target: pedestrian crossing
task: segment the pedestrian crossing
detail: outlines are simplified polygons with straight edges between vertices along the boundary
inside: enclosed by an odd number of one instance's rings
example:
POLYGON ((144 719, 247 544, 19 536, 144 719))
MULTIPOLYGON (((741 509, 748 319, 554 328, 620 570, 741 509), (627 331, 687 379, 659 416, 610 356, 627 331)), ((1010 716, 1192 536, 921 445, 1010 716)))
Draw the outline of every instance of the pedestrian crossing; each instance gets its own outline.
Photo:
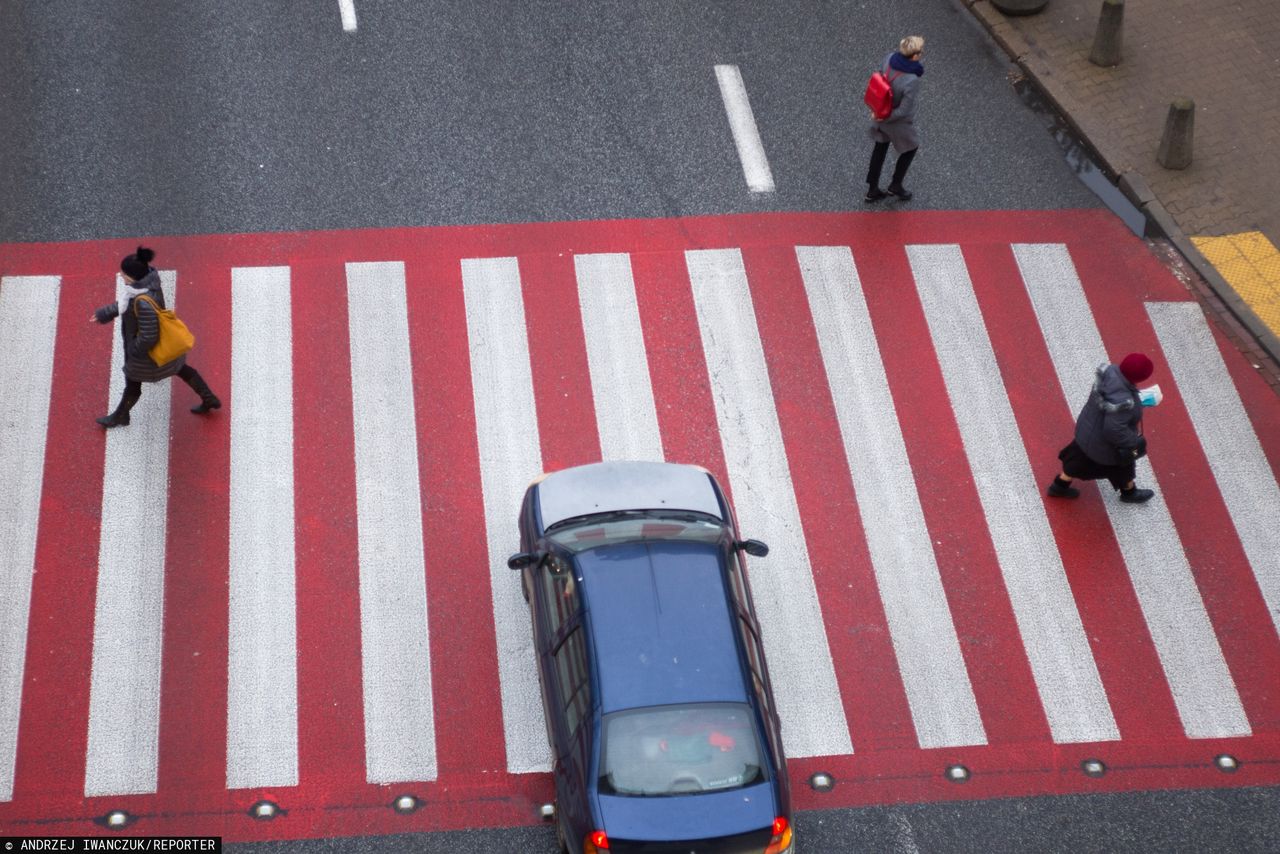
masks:
POLYGON ((1063 745, 1151 744, 1280 735, 1280 701, 1270 683, 1280 661, 1280 404, 1157 264, 1092 219, 1066 227, 994 215, 986 227, 933 217, 916 230, 873 234, 850 215, 784 215, 651 224, 531 226, 492 231, 406 230, 348 239, 282 240, 286 250, 239 254, 236 241, 160 248, 166 297, 198 335, 191 359, 225 402, 212 417, 191 417, 184 385, 148 385, 128 427, 105 432, 91 422, 122 390, 120 337, 84 320, 109 294, 77 261, 66 274, 0 268, 0 400, 1 493, 0 618, 0 818, 42 815, 43 803, 194 792, 300 792, 320 804, 363 786, 445 783, 463 789, 551 770, 526 608, 505 558, 518 547, 516 516, 526 483, 544 470, 602 459, 666 459, 707 465, 730 489, 743 534, 769 542, 770 557, 751 563, 752 584, 789 758, 875 757, 1063 745), (1166 401, 1145 419, 1152 452, 1138 473, 1158 498, 1141 508, 1119 504, 1106 488, 1070 503, 1043 497, 1097 364, 1135 349, 1152 354, 1166 401))

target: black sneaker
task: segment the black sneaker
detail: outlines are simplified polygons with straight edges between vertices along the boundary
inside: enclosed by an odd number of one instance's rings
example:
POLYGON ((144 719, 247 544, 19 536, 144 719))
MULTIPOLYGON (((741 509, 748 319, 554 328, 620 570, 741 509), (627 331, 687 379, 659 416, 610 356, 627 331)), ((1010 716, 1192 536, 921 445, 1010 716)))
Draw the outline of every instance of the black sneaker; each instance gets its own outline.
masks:
POLYGON ((868 191, 864 198, 865 202, 870 203, 877 202, 887 197, 887 193, 877 187, 871 187, 868 191))
POLYGON ((130 417, 128 413, 118 415, 114 413, 96 418, 96 422, 108 429, 119 426, 126 426, 130 424, 130 417))
POLYGON ((1079 490, 1055 478, 1051 483, 1046 491, 1048 496, 1058 498, 1066 498, 1073 499, 1078 498, 1080 494, 1079 490))
POLYGON ((895 196, 902 201, 909 201, 914 195, 904 187, 891 184, 887 189, 887 192, 895 196))
POLYGON ((1121 490, 1120 495, 1120 501, 1127 503, 1144 503, 1154 497, 1154 490, 1135 488, 1128 490, 1121 490))

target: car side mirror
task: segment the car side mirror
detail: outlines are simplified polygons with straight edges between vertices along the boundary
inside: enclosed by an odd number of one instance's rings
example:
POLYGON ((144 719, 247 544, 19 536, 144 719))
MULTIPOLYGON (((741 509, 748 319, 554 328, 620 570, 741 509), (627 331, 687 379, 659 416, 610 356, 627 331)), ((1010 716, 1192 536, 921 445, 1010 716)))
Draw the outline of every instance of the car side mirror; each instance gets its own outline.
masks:
POLYGON ((748 554, 757 557, 762 557, 767 556, 769 552, 769 548, 764 542, 754 539, 749 539, 735 542, 735 547, 740 550, 744 551, 748 554))
POLYGON ((508 567, 513 570, 522 570, 530 566, 540 563, 546 556, 545 552, 538 551, 517 553, 510 556, 507 562, 508 567))

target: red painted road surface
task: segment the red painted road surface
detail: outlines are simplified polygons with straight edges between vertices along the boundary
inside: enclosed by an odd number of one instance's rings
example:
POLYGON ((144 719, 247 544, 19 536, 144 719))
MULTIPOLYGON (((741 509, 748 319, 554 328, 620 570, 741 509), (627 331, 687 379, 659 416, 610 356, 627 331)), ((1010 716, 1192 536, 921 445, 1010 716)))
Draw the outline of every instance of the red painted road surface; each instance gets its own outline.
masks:
MULTIPOLYGON (((137 816, 127 833, 217 834, 234 841, 370 834, 535 823, 537 805, 553 797, 549 776, 507 774, 460 259, 517 256, 527 325, 544 469, 586 463, 601 456, 572 260, 575 253, 630 253, 663 446, 669 459, 702 463, 728 484, 684 255, 686 249, 741 248, 854 754, 791 760, 797 809, 1057 793, 1280 784, 1280 641, 1144 307, 1148 301, 1190 301, 1190 294, 1112 216, 1099 210, 1011 213, 769 214, 694 219, 156 238, 157 265, 180 276, 179 312, 199 337, 192 359, 228 407, 204 420, 186 413, 193 396, 174 382, 157 788, 154 794, 85 798, 86 751, 105 439, 93 418, 106 412, 112 335, 86 322, 92 308, 111 300, 116 266, 138 241, 0 246, 0 276, 60 275, 62 284, 12 798, 0 804, 0 833, 106 834, 98 819, 116 808, 137 816), (1121 737, 1105 744, 1053 743, 979 501, 904 247, 932 243, 960 244, 1029 458, 1042 486, 1051 479, 1080 401, 1063 401, 1010 245, 1017 243, 1066 244, 1109 353, 1153 353, 1166 401, 1146 419, 1152 461, 1253 733, 1237 739, 1186 738, 1098 490, 1087 484, 1079 502, 1044 501, 1049 520, 1121 737), (360 261, 405 262, 420 466, 438 776, 434 782, 379 785, 365 783, 351 382, 345 263, 360 261), (292 277, 293 342, 299 785, 271 790, 226 788, 230 411, 231 269, 287 265, 292 277), (981 747, 920 749, 868 553, 794 246, 849 245, 857 262, 947 596, 989 743, 981 747), (817 770, 835 775, 835 790, 816 794, 803 782, 817 770), (265 798, 284 809, 272 822, 251 818, 250 806, 265 798), (424 802, 412 815, 396 814, 389 805, 404 792, 424 802), (955 763, 972 770, 968 783, 948 782, 943 771, 955 763), (1097 758, 1109 769, 1101 779, 1082 774, 1081 761, 1097 758), (1241 761, 1235 774, 1218 771, 1212 760, 1225 752, 1241 761)), ((1273 473, 1280 469, 1280 402, 1224 338, 1216 340, 1273 473)), ((512 506, 509 535, 515 551, 517 507, 512 506)))

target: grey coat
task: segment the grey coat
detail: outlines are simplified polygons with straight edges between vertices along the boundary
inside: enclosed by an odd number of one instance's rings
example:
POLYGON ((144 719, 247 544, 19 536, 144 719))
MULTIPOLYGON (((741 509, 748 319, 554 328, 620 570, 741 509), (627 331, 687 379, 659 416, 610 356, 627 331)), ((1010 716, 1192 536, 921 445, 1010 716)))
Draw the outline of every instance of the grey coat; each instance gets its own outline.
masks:
POLYGON ((922 79, 916 74, 898 71, 889 67, 892 51, 884 60, 882 68, 891 81, 894 108, 889 117, 881 121, 874 121, 869 129, 870 136, 877 143, 890 142, 898 154, 919 148, 920 142, 914 123, 917 95, 922 79))
POLYGON ((1095 462, 1105 465, 1117 465, 1134 461, 1136 449, 1145 444, 1140 430, 1143 411, 1137 388, 1127 380, 1115 364, 1103 364, 1097 369, 1093 389, 1077 420, 1075 441, 1084 453, 1095 462))
MULTIPOLYGON (((124 348, 124 360, 123 371, 127 380, 143 382, 154 382, 177 374, 185 364, 186 359, 184 355, 162 366, 157 366, 147 353, 159 339, 159 323, 156 311, 145 299, 134 297, 130 301, 126 312, 121 318, 121 331, 124 348)), ((153 267, 146 276, 136 282, 132 287, 149 289, 146 295, 162 308, 166 307, 158 272, 153 267)), ((118 304, 113 302, 95 310, 95 318, 100 323, 109 323, 119 315, 118 304)))

